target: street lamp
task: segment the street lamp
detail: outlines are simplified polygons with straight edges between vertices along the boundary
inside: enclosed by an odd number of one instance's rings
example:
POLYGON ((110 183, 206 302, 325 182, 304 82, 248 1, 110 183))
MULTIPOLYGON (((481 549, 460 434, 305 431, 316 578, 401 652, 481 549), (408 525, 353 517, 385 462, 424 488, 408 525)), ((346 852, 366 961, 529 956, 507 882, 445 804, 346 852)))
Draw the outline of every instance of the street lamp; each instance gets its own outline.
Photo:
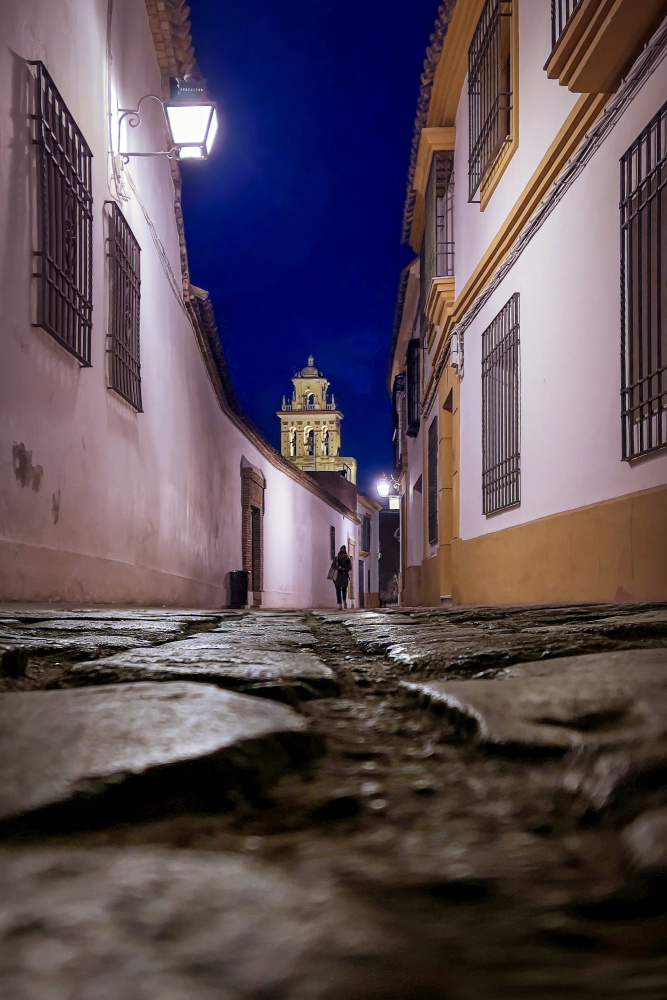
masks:
POLYGON ((139 101, 136 109, 119 109, 118 130, 118 148, 121 159, 126 162, 132 157, 160 156, 164 155, 170 158, 204 160, 208 158, 218 129, 217 105, 207 97, 204 82, 198 79, 174 78, 171 82, 170 100, 166 104, 155 94, 144 95, 139 101), (157 101, 161 106, 169 132, 170 149, 150 152, 134 152, 121 150, 121 130, 124 120, 130 128, 137 128, 141 123, 141 104, 148 99, 157 101))
POLYGON ((399 492, 399 483, 392 474, 388 479, 387 474, 383 473, 376 483, 376 490, 381 498, 388 498, 393 491, 399 492))
POLYGON ((387 498, 392 488, 392 484, 384 472, 376 484, 377 493, 382 499, 387 498))

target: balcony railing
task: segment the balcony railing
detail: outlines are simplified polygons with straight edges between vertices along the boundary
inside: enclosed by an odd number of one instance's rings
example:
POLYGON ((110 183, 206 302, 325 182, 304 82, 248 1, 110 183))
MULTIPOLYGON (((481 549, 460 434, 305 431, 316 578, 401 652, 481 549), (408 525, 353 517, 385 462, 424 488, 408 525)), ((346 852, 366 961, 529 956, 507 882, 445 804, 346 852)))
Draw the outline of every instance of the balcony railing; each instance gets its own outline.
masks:
POLYGON ((300 405, 294 401, 289 402, 284 402, 281 407, 282 411, 314 411, 325 410, 332 411, 337 409, 337 405, 334 403, 328 402, 322 405, 313 403, 300 405))
POLYGON ((582 0, 551 0, 552 36, 552 48, 553 50, 564 32, 571 18, 582 0))

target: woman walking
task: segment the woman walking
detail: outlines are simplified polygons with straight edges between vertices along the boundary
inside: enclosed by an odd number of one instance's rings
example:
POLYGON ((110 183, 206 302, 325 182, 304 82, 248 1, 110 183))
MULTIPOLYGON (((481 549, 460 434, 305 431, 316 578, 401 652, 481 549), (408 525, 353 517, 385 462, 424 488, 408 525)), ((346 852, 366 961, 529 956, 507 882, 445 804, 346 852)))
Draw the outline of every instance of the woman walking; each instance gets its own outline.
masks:
POLYGON ((335 586, 338 608, 347 608, 347 593, 350 573, 352 569, 352 563, 347 553, 345 545, 343 545, 333 560, 331 566, 329 573, 329 578, 333 580, 335 586))

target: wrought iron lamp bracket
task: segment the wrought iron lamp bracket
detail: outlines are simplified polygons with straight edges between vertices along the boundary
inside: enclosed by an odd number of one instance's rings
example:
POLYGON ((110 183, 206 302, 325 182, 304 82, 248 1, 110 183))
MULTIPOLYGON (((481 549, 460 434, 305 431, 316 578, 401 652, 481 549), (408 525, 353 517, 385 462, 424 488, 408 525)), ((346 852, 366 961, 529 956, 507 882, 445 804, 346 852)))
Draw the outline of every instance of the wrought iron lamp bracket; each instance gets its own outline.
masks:
POLYGON ((151 99, 156 101, 160 104, 168 131, 169 127, 164 101, 155 94, 147 94, 140 99, 136 109, 118 109, 118 154, 121 160, 126 165, 131 157, 142 157, 165 156, 172 159, 177 159, 177 150, 175 146, 167 150, 148 152, 137 152, 121 151, 121 134, 123 122, 127 120, 127 125, 131 128, 137 128, 141 123, 141 115, 140 111, 142 103, 146 100, 151 99))

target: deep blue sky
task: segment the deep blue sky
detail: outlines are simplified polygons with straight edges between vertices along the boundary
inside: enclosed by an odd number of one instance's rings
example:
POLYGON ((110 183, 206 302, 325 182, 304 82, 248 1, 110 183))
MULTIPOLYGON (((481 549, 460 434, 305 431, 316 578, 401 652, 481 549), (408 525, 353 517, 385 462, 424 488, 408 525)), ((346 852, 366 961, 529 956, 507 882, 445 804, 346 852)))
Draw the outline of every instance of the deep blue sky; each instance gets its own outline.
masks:
POLYGON ((391 409, 385 386, 388 351, 399 271, 410 260, 410 251, 398 241, 421 66, 438 9, 438 0, 191 0, 191 26, 197 60, 221 111, 222 129, 213 157, 205 164, 183 164, 183 202, 192 282, 210 291, 230 371, 241 406, 278 448, 280 427, 275 414, 295 368, 304 366, 309 352, 327 376, 343 412, 343 452, 358 459, 360 487, 370 490, 378 473, 391 467, 391 409))

